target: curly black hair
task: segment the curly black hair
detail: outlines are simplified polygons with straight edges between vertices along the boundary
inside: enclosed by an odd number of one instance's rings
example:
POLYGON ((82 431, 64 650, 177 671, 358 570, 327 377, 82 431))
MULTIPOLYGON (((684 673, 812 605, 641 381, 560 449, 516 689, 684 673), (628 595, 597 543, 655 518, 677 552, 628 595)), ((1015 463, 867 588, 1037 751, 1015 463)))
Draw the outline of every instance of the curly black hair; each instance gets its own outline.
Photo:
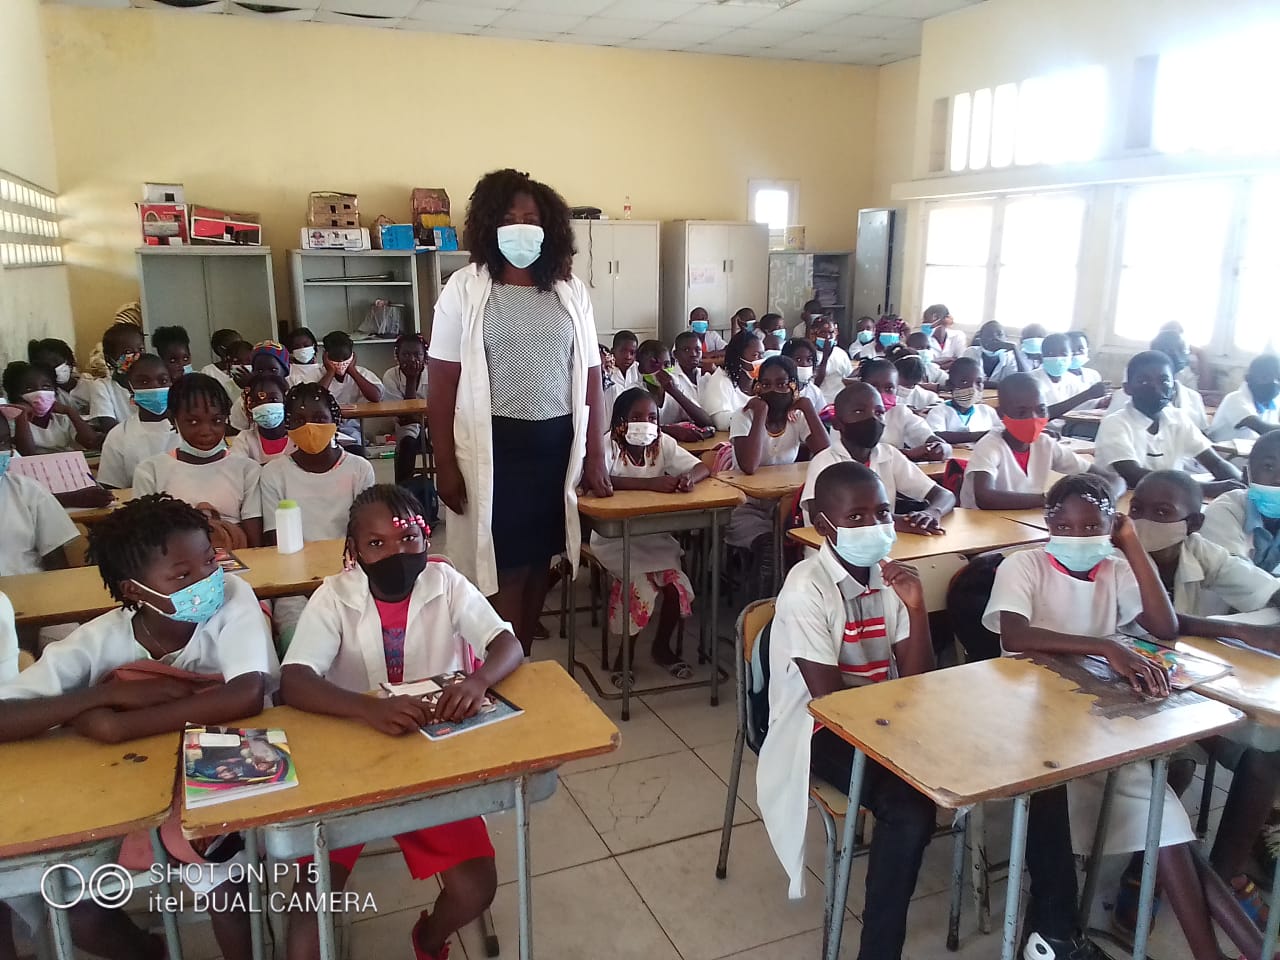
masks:
POLYGON ((464 241, 471 254, 471 263, 486 266, 492 279, 500 280, 507 262, 498 248, 497 232, 518 193, 528 194, 537 206, 544 235, 540 255, 529 268, 536 286, 543 291, 551 290, 555 282, 570 279, 575 248, 568 205, 554 189, 515 169, 507 168, 487 173, 477 182, 469 200, 464 229, 464 241))
POLYGON ((297 326, 287 331, 284 338, 286 346, 292 342, 294 338, 300 335, 304 335, 309 338, 313 345, 318 344, 319 340, 309 328, 304 326, 297 326))
POLYGON ((170 346, 181 345, 190 348, 190 336, 184 327, 176 325, 157 327, 151 334, 152 348, 158 355, 162 356, 170 346))
POLYGON ((753 343, 758 344, 759 340, 751 330, 743 330, 731 338, 724 350, 724 368, 732 383, 737 384, 744 368, 742 357, 744 349, 753 343))
POLYGON ((156 550, 166 554, 169 539, 174 533, 195 530, 210 534, 209 523, 201 512, 187 503, 163 493, 142 496, 130 501, 89 527, 87 557, 89 562, 97 565, 104 585, 114 600, 129 608, 137 606, 123 597, 121 586, 124 581, 136 578, 152 559, 156 550))
POLYGON ((1115 513, 1115 503, 1110 486, 1106 479, 1098 474, 1088 472, 1064 476, 1055 483, 1045 495, 1045 506, 1047 511, 1054 511, 1071 496, 1078 496, 1099 504, 1105 513, 1115 513))
MULTIPOLYGON (((351 546, 355 538, 355 527, 357 516, 363 508, 372 504, 383 504, 391 511, 392 515, 406 521, 423 517, 423 507, 416 497, 403 487, 393 484, 376 484, 367 488, 355 497, 351 504, 346 532, 346 545, 344 549, 344 560, 354 564, 357 558, 351 546)), ((423 525, 424 538, 430 538, 430 528, 424 518, 423 525)))
POLYGON ((625 422, 631 411, 632 406, 641 398, 651 398, 648 390, 643 387, 631 387, 619 394, 615 400, 611 411, 610 428, 610 433, 614 432, 625 422))
POLYGON ((790 357, 780 354, 765 359, 759 369, 759 376, 763 376, 767 371, 777 368, 781 368, 787 376, 788 380, 794 384, 798 384, 798 375, 796 365, 790 357))
POLYGON ((421 344, 425 352, 428 345, 426 340, 421 334, 414 332, 407 332, 399 335, 396 339, 394 345, 394 352, 398 355, 401 347, 406 344, 421 344))
POLYGON ((56 376, 53 369, 46 364, 40 363, 29 363, 25 361, 14 360, 5 367, 2 378, 0 378, 6 396, 12 401, 19 400, 24 392, 22 386, 27 376, 34 372, 45 373, 56 388, 56 376))
POLYGON ((224 359, 228 357, 231 346, 244 340, 239 332, 230 328, 221 328, 213 332, 210 337, 210 347, 217 359, 224 359))
POLYGON ((297 384, 288 390, 285 396, 285 402, 286 420, 292 409, 310 400, 318 401, 326 404, 330 412, 334 423, 339 425, 343 419, 340 406, 336 399, 331 392, 316 382, 305 382, 297 384))
POLYGON ((134 324, 126 322, 119 322, 111 325, 102 335, 102 341, 103 353, 110 363, 124 351, 123 338, 137 338, 145 340, 142 329, 134 324))
POLYGON ((191 373, 178 378, 170 387, 168 408, 171 418, 184 409, 190 409, 198 399, 225 416, 229 416, 231 411, 231 402, 226 390, 218 381, 207 375, 199 373, 191 373))
POLYGON ((354 351, 354 343, 352 339, 345 331, 335 330, 328 333, 323 337, 322 345, 326 355, 345 352, 349 357, 354 351))
POLYGON ((33 363, 40 362, 41 355, 53 355, 59 357, 62 361, 71 366, 75 366, 75 355, 69 344, 62 340, 55 338, 47 338, 45 339, 33 339, 28 342, 27 355, 28 361, 33 363))
POLYGON ((809 339, 802 337, 795 337, 786 341, 782 348, 782 355, 786 357, 794 359, 794 354, 800 349, 804 348, 809 350, 811 355, 815 358, 819 356, 818 352, 813 344, 809 339))

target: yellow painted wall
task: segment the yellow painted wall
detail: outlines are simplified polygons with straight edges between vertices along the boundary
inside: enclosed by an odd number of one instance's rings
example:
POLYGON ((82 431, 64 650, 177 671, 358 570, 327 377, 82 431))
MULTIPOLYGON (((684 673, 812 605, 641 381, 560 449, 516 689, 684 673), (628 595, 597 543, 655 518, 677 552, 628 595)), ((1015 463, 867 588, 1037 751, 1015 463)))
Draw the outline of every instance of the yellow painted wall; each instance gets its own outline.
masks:
POLYGON ((914 154, 917 94, 920 65, 918 57, 883 66, 878 71, 877 103, 874 142, 874 161, 871 206, 891 206, 891 189, 893 184, 911 179, 914 154))
POLYGON ((253 18, 44 6, 44 21, 61 183, 69 214, 72 297, 82 350, 86 350, 120 302, 136 295, 134 248, 139 241, 133 205, 145 180, 185 182, 189 200, 262 213, 266 240, 274 249, 279 316, 292 317, 285 251, 297 245, 308 190, 341 189, 359 192, 362 215, 405 216, 412 186, 445 186, 459 223, 472 185, 484 171, 505 165, 525 169, 559 189, 571 204, 595 204, 616 217, 629 194, 638 219, 745 218, 748 178, 799 179, 801 216, 811 248, 851 247, 858 209, 870 201, 877 83, 875 69, 436 35, 343 26, 272 23, 253 18))
MULTIPOLYGON (((56 190, 58 186, 50 103, 40 25, 38 0, 3 0, 0 4, 0 169, 43 187, 56 190)), ((33 267, 29 268, 0 268, 0 366, 14 359, 25 359, 27 340, 33 337, 53 336, 73 340, 66 267, 33 267)))

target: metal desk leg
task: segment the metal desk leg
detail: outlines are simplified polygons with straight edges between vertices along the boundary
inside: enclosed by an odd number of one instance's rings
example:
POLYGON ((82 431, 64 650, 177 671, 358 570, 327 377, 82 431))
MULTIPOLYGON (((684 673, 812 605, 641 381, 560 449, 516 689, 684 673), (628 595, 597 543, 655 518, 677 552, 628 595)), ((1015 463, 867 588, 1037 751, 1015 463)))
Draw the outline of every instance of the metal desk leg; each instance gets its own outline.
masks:
POLYGON ((313 849, 315 873, 315 886, 318 901, 316 914, 319 942, 319 951, 321 960, 336 960, 335 935, 332 915, 328 903, 331 892, 331 878, 328 845, 323 822, 316 822, 313 827, 313 849))
POLYGON ((1150 802, 1138 908, 1137 925, 1135 930, 1133 956, 1137 960, 1145 960, 1153 909, 1158 856, 1167 778, 1168 756, 1157 757, 1153 764, 1152 791, 1150 802))
MULTIPOLYGON (((50 930, 53 952, 56 960, 75 960, 75 953, 69 921, 68 909, 60 908, 49 905, 47 911, 50 923, 50 930)), ((57 902, 64 904, 71 902, 64 877, 68 871, 64 869, 56 869, 46 873, 48 883, 53 889, 57 902)), ((82 887, 85 880, 81 877, 82 887)))
POLYGON ((827 938, 827 951, 824 960, 837 960, 839 955, 851 872, 857 816, 867 756, 861 750, 855 749, 849 788, 849 806, 846 814, 842 842, 836 874, 835 887, 832 903, 831 923, 827 938))
POLYGON ((786 530, 786 518, 782 510, 782 503, 780 499, 775 508, 774 557, 773 591, 775 598, 780 591, 783 580, 784 539, 786 530))
POLYGON ((531 870, 529 851, 529 805, 526 779, 522 777, 514 782, 515 798, 517 872, 518 895, 519 960, 531 960, 533 954, 532 943, 531 870))
MULTIPOLYGON (((629 720, 629 701, 630 697, 633 654, 630 632, 630 607, 631 591, 630 548, 631 543, 630 520, 624 518, 622 528, 622 568, 620 605, 621 609, 621 637, 620 660, 622 667, 622 697, 621 718, 624 722, 629 720)), ((605 604, 605 618, 607 631, 608 612, 606 599, 605 604)))
POLYGON ((1107 776, 1087 868, 1084 889, 1079 909, 1078 924, 1082 930, 1088 929, 1098 881, 1099 871, 1112 811, 1116 786, 1116 770, 1110 770, 1107 776))
POLYGON ((1268 920, 1265 928, 1263 946, 1260 956, 1266 958, 1274 958, 1277 942, 1277 936, 1280 931, 1280 858, 1277 858, 1273 879, 1272 893, 1270 899, 1268 920))
MULTIPOLYGON (((169 856, 160 836, 159 828, 154 828, 149 831, 150 840, 154 862, 162 868, 161 878, 158 884, 160 894, 166 903, 172 903, 172 885, 168 872, 169 856)), ((176 913, 172 910, 168 908, 162 912, 162 919, 169 960, 182 960, 182 949, 176 913)), ((261 960, 255 954, 254 960, 261 960)))
MULTIPOLYGON (((568 653, 566 666, 570 679, 574 677, 575 666, 577 631, 576 619, 577 611, 577 601, 575 595, 574 582, 569 579, 569 586, 566 592, 570 605, 566 605, 568 621, 567 626, 568 653)), ((566 571, 563 575, 567 578, 571 575, 566 571)))
POLYGON ((1023 872, 1028 820, 1030 794, 1017 797, 1014 801, 1011 842, 1001 954, 1002 960, 1014 960, 1019 916, 1022 870, 1023 872))
POLYGON ((720 588, 720 561, 719 522, 726 512, 715 509, 712 513, 709 536, 711 586, 710 591, 710 630, 711 634, 709 648, 711 671, 711 706, 719 705, 719 640, 718 627, 720 588))
POLYGON ((262 874, 259 870, 264 862, 260 852, 258 832, 254 829, 243 831, 246 856, 250 866, 247 879, 247 893, 250 911, 252 960, 265 960, 265 941, 264 926, 265 912, 262 885, 262 874))

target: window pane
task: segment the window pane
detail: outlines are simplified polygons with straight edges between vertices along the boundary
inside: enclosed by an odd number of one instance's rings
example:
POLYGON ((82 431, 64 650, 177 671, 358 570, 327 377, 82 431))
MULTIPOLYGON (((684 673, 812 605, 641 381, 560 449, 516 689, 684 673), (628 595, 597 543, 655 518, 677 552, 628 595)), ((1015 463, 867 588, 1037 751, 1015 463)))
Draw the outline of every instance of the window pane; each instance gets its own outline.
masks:
POLYGON ((926 266, 923 279, 922 302, 927 304, 946 303, 954 317, 963 324, 975 325, 982 321, 985 305, 987 270, 985 266, 978 267, 926 266))
POLYGON ((1280 343, 1280 326, 1275 320, 1277 299, 1280 295, 1280 272, 1275 268, 1280 261, 1280 177, 1257 178, 1252 182, 1238 278, 1234 341, 1236 347, 1252 354, 1267 349, 1277 350, 1280 343))
POLYGON ((992 92, 988 87, 976 92, 973 96, 969 158, 969 167, 976 170, 985 168, 988 164, 991 130, 992 92))
POLYGON ((991 148, 990 165, 995 168, 1007 167, 1012 163, 1014 154, 1018 104, 1018 89, 1016 84, 1003 84, 994 90, 991 131, 991 148))
POLYGON ((756 223, 767 223, 771 230, 783 230, 789 223, 789 206, 790 198, 789 191, 781 189, 765 188, 757 190, 754 196, 754 212, 753 217, 756 223))
POLYGON ((1076 196, 1044 196, 1010 200, 1005 208, 1001 244, 1001 264, 1027 264, 1044 263, 1054 267, 1075 269, 1079 257, 1080 241, 1085 209, 1084 198, 1076 196))
POLYGON ((1065 332, 1073 327, 1074 307, 1077 283, 1077 272, 1073 265, 1066 268, 1049 264, 1026 264, 1002 267, 998 275, 994 319, 1000 321, 1011 336, 1031 321, 1043 324, 1050 332, 1065 332))
POLYGON ((967 162, 971 106, 971 98, 969 93, 960 93, 953 98, 949 165, 952 172, 964 170, 967 162))
MULTIPOLYGON (((926 265, 986 265, 989 255, 992 215, 992 206, 988 204, 959 204, 938 206, 929 211, 927 226, 926 265)), ((926 300, 930 303, 948 301, 926 300)))

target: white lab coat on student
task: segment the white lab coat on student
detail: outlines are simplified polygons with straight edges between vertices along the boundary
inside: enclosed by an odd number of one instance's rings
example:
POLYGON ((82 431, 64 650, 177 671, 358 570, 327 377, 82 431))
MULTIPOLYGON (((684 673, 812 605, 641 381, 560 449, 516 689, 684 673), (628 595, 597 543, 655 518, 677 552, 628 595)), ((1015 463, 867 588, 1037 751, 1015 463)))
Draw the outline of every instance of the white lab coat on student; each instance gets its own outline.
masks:
MULTIPOLYGON (((454 432, 455 454, 465 483, 467 502, 465 515, 456 515, 447 509, 451 560, 487 596, 498 592, 497 571, 492 529, 493 462, 489 368, 483 341, 483 312, 493 285, 486 267, 471 264, 452 274, 435 307, 429 357, 461 364, 455 409, 454 432)), ((570 404, 575 429, 564 484, 566 555, 576 576, 581 540, 576 489, 586 452, 588 418, 587 375, 599 365, 598 339, 590 297, 584 284, 576 277, 555 283, 554 291, 574 322, 575 329, 570 404)))

